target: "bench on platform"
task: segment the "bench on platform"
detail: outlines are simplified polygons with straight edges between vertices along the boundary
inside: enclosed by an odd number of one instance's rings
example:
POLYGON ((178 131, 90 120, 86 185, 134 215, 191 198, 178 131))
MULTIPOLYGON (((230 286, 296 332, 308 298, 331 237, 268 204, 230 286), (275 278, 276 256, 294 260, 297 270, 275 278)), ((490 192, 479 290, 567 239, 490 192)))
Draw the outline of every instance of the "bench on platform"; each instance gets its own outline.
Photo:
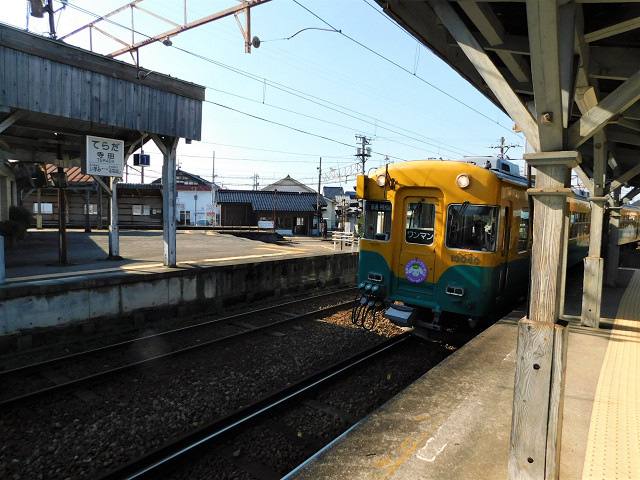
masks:
POLYGON ((353 232, 346 232, 334 231, 332 234, 332 238, 334 250, 336 250, 339 244, 341 249, 345 246, 350 246, 352 252, 358 249, 358 238, 355 237, 353 232))

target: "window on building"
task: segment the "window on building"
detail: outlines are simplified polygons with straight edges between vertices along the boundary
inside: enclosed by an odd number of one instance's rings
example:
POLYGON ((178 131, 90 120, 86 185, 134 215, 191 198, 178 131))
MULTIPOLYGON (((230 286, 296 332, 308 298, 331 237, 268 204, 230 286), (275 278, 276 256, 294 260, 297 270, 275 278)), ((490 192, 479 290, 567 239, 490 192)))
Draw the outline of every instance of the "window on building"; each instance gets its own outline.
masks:
POLYGON ((89 204, 89 212, 87 212, 91 215, 95 215, 98 213, 97 208, 97 204, 89 204))
POLYGON ((132 205, 132 215, 137 216, 148 215, 146 216, 150 215, 150 206, 148 205, 132 205))
MULTIPOLYGON (((41 209, 40 213, 43 214, 53 214, 53 203, 43 202, 41 202, 40 205, 41 209)), ((34 203, 33 206, 33 212, 38 215, 38 203, 34 203)))

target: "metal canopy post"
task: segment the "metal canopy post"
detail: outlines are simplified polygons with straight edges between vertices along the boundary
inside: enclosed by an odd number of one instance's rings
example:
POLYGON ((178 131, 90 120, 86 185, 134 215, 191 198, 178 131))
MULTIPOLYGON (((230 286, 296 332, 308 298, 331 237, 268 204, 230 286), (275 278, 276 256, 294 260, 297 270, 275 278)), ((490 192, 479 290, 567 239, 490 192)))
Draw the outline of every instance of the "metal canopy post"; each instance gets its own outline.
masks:
POLYGON ((163 137, 153 134, 151 136, 154 142, 163 154, 162 181, 163 189, 163 230, 164 252, 164 266, 174 267, 177 265, 176 244, 176 204, 177 198, 176 175, 176 156, 177 146, 179 139, 178 137, 163 137))

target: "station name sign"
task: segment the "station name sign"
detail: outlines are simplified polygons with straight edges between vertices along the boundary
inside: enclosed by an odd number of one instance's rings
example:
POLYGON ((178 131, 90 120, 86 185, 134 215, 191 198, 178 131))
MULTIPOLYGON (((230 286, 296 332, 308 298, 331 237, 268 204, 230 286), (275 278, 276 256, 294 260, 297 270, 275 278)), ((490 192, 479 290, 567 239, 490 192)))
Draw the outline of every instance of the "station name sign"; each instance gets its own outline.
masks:
POLYGON ((122 177, 124 168, 124 141, 102 137, 90 136, 86 136, 85 146, 82 159, 82 173, 92 175, 116 177, 122 177))

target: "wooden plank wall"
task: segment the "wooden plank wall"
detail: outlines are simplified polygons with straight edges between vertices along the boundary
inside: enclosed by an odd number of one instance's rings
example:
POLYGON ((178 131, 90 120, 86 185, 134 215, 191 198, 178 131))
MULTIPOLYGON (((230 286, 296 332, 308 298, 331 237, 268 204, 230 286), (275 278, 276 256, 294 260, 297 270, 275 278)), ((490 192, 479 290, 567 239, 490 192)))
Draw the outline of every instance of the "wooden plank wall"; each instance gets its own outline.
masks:
POLYGON ((0 45, 0 104, 13 108, 112 126, 183 138, 199 140, 201 135, 202 101, 195 99, 69 65, 26 53, 0 45))
MULTIPOLYGON (((123 189, 118 191, 118 204, 119 226, 130 228, 147 228, 152 227, 161 228, 163 224, 162 213, 162 197, 160 191, 136 191, 123 189), (132 205, 148 205, 153 213, 149 215, 132 215, 132 205)), ((86 220, 85 212, 86 192, 82 190, 67 189, 67 227, 72 228, 84 228, 86 220)), ((42 214, 42 220, 44 228, 58 228, 58 202, 57 191, 52 189, 43 189, 41 195, 41 203, 51 203, 53 207, 53 214, 42 214)), ((109 195, 102 194, 102 206, 103 226, 107 229, 109 222, 109 195)), ((37 196, 33 193, 22 201, 23 206, 33 212, 33 206, 36 201, 37 196)), ((97 193, 93 191, 90 194, 90 204, 98 204, 97 193)), ((97 215, 93 213, 90 217, 91 228, 96 228, 97 222, 97 215)), ((35 227, 35 214, 34 214, 32 227, 35 227)))

